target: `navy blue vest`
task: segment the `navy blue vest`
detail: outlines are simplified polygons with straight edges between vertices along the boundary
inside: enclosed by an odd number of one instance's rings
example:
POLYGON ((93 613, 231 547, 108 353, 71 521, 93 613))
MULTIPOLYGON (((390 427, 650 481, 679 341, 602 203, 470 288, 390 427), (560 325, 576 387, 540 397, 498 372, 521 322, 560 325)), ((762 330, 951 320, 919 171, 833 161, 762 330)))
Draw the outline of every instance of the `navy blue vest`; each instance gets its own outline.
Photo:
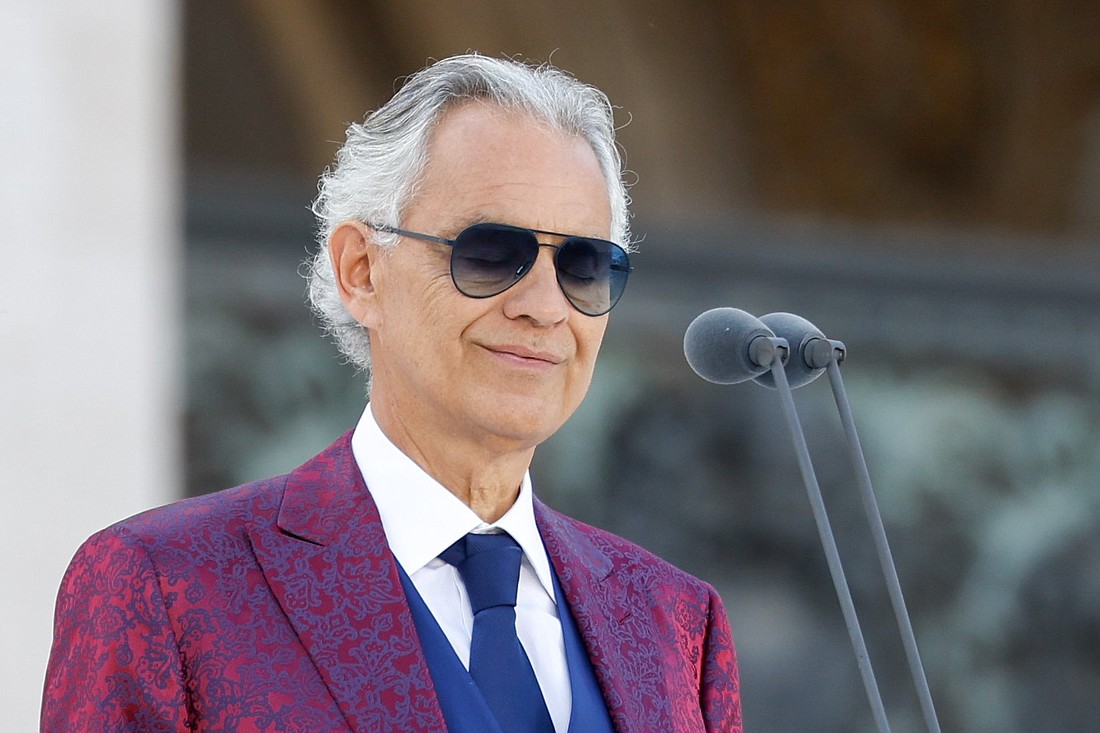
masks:
MULTIPOLYGON (((440 706, 450 733, 509 733, 501 730, 476 685, 403 568, 396 562, 440 706)), ((556 573, 551 566, 555 594, 563 632, 572 698, 569 733, 614 733, 614 728, 589 658, 560 586, 556 573)))

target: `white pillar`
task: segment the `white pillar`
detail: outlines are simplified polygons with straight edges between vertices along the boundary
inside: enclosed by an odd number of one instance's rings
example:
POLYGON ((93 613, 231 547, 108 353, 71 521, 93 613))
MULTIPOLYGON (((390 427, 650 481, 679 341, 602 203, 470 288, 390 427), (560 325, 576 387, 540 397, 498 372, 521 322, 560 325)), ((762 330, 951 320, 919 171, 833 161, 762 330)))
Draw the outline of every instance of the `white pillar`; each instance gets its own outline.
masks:
POLYGON ((94 531, 128 515, 179 496, 180 468, 178 311, 180 243, 178 85, 179 10, 173 0, 5 0, 0 13, 0 427, 0 730, 36 731, 44 672, 51 639, 53 602, 65 566, 82 540, 94 531))

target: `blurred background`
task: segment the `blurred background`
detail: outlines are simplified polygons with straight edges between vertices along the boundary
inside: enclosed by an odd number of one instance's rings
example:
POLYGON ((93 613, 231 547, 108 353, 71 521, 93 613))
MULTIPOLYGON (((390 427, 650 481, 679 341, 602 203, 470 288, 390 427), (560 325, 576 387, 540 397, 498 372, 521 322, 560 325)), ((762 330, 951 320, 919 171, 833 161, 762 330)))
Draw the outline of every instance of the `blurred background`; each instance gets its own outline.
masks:
MULTIPOLYGON (((613 315, 591 393, 574 420, 536 455, 535 490, 551 505, 633 539, 715 585, 724 597, 740 653, 746 730, 756 733, 869 731, 875 729, 774 393, 751 384, 720 388, 697 379, 682 357, 683 332, 697 313, 716 306, 799 313, 848 346, 845 379, 943 729, 963 731, 1093 731, 1100 716, 1100 39, 1100 5, 1069 0, 777 2, 310 0, 114 0, 93 4, 12 0, 0 12, 0 240, 7 266, 0 275, 0 477, 7 521, 0 543, 0 700, 13 730, 35 729, 55 591, 68 559, 88 534, 142 508, 289 470, 352 427, 364 404, 364 378, 342 363, 307 311, 299 268, 315 246, 310 202, 348 124, 383 102, 406 76, 433 59, 468 50, 554 63, 606 91, 617 107, 641 245, 631 286, 613 315)), ((921 731, 922 722, 827 383, 820 379, 795 395, 894 731, 921 731)))

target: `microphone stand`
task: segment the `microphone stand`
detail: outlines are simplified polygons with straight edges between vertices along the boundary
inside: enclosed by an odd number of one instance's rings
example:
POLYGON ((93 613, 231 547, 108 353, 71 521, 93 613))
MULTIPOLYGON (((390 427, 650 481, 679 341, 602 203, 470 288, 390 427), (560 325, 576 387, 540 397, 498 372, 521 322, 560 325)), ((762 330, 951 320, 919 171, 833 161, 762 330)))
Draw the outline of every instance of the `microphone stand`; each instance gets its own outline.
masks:
POLYGON ((849 588, 840 559, 816 476, 785 371, 784 360, 786 349, 778 348, 769 367, 780 396, 781 402, 817 527, 860 672, 877 727, 880 733, 889 733, 890 729, 849 588))
POLYGON ((791 391, 809 382, 827 370, 855 469, 866 514, 873 536, 922 710, 929 733, 941 733, 883 525, 839 369, 846 352, 844 343, 827 339, 813 324, 792 313, 774 313, 758 318, 735 308, 716 308, 699 315, 685 333, 684 350, 689 364, 700 377, 717 384, 733 384, 750 379, 777 390, 826 558, 870 705, 880 733, 889 733, 889 726, 854 606, 791 391))
POLYGON ((880 563, 902 639, 911 675, 919 696, 922 713, 929 733, 940 733, 940 727, 923 667, 909 616, 877 503, 873 490, 868 469, 844 386, 839 365, 841 350, 830 348, 826 368, 849 448, 868 522, 871 528, 880 563))

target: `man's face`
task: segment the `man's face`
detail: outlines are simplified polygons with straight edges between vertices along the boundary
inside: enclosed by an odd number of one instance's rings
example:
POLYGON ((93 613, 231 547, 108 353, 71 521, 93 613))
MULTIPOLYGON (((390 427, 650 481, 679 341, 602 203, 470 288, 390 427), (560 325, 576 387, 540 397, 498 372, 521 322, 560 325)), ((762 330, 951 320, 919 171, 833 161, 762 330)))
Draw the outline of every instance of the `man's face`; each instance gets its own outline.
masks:
MULTIPOLYGON (((370 273, 376 304, 368 319, 372 348, 372 404, 383 425, 394 417, 413 440, 451 439, 503 450, 530 449, 554 433, 576 409, 588 388, 608 318, 582 315, 566 300, 557 283, 551 248, 541 248, 537 262, 525 277, 504 293, 484 299, 469 298, 456 291, 449 272, 450 247, 406 238, 391 250, 376 250, 370 273)), ((446 113, 429 143, 429 158, 419 189, 399 226, 409 230, 451 238, 470 224, 486 221, 561 233, 609 238, 611 216, 606 185, 594 153, 583 139, 554 132, 522 115, 481 103, 468 103, 446 113)), ((539 234, 540 242, 558 244, 554 237, 539 234)))

